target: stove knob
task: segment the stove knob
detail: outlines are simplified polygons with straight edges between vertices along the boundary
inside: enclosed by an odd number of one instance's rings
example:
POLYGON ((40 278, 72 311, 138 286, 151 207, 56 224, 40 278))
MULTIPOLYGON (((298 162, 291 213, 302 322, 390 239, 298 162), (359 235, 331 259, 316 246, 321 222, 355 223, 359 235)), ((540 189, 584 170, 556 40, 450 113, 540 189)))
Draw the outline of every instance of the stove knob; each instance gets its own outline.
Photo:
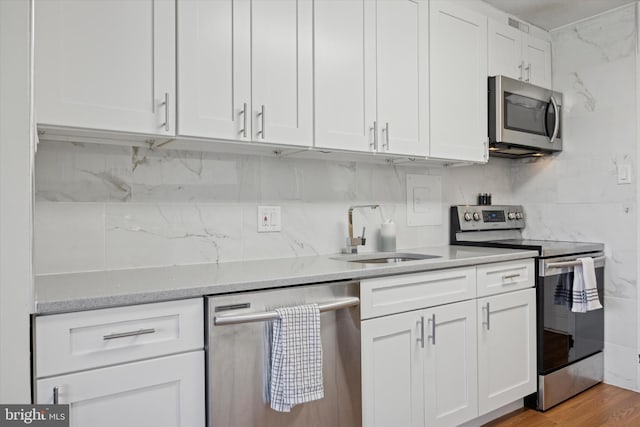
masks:
POLYGON ((473 215, 474 222, 475 221, 480 221, 480 216, 478 212, 474 212, 473 215))
POLYGON ((523 219, 523 215, 522 212, 516 212, 515 217, 518 221, 519 220, 523 219))
POLYGON ((467 221, 467 222, 472 220, 472 217, 470 213, 469 212, 465 212, 464 215, 464 220, 467 221))
POLYGON ((508 212, 508 215, 507 216, 509 220, 515 220, 517 218, 517 214, 513 212, 508 212))

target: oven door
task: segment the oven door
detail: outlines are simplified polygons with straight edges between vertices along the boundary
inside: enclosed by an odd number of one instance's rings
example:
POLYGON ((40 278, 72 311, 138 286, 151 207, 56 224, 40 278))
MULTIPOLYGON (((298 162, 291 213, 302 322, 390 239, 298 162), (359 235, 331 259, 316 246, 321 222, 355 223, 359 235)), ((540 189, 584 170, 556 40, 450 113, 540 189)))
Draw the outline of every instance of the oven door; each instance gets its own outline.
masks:
MULTIPOLYGON (((575 313, 571 311, 571 294, 574 275, 574 266, 578 264, 577 256, 541 259, 539 264, 538 291, 538 369, 540 374, 548 374, 571 363, 604 350, 604 310, 600 309, 583 313, 575 313)), ((598 293, 601 304, 604 308, 604 272, 605 258, 601 252, 582 256, 592 256, 594 260, 598 293)))

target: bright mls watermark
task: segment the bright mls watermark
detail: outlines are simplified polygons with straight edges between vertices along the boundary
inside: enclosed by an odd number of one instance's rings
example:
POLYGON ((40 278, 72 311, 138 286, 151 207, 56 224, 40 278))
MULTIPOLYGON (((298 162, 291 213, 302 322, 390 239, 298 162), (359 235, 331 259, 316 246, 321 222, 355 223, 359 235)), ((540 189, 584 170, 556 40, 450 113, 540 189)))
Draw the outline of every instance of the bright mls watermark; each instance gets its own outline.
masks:
POLYGON ((0 404, 0 427, 32 426, 41 427, 69 427, 69 405, 4 405, 0 404))

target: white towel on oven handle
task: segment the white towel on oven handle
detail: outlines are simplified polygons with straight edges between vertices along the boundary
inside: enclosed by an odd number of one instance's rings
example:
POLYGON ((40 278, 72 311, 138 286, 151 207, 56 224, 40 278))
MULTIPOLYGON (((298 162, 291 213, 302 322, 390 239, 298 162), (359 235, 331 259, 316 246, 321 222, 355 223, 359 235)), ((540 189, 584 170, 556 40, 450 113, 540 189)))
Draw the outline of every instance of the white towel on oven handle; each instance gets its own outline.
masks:
POLYGON ((270 405, 272 409, 281 412, 290 412, 294 405, 324 398, 322 363, 322 351, 320 331, 320 312, 317 304, 308 304, 291 307, 279 308, 275 310, 278 314, 278 319, 274 320, 273 324, 271 352, 270 405))
POLYGON ((582 257, 577 259, 581 264, 574 267, 573 297, 572 308, 572 312, 582 313, 603 308, 599 299, 594 262, 592 257, 582 257))

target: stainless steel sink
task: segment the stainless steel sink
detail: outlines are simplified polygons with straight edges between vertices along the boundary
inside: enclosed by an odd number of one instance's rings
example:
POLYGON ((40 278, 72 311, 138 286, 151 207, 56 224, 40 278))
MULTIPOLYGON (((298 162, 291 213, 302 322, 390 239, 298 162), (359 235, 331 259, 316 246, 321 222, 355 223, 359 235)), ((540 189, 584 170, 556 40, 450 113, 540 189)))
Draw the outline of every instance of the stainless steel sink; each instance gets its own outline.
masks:
POLYGON ((410 261, 423 260, 436 258, 440 258, 440 256, 423 254, 409 253, 374 253, 376 254, 347 255, 332 258, 332 259, 350 262, 378 264, 395 263, 410 261))

